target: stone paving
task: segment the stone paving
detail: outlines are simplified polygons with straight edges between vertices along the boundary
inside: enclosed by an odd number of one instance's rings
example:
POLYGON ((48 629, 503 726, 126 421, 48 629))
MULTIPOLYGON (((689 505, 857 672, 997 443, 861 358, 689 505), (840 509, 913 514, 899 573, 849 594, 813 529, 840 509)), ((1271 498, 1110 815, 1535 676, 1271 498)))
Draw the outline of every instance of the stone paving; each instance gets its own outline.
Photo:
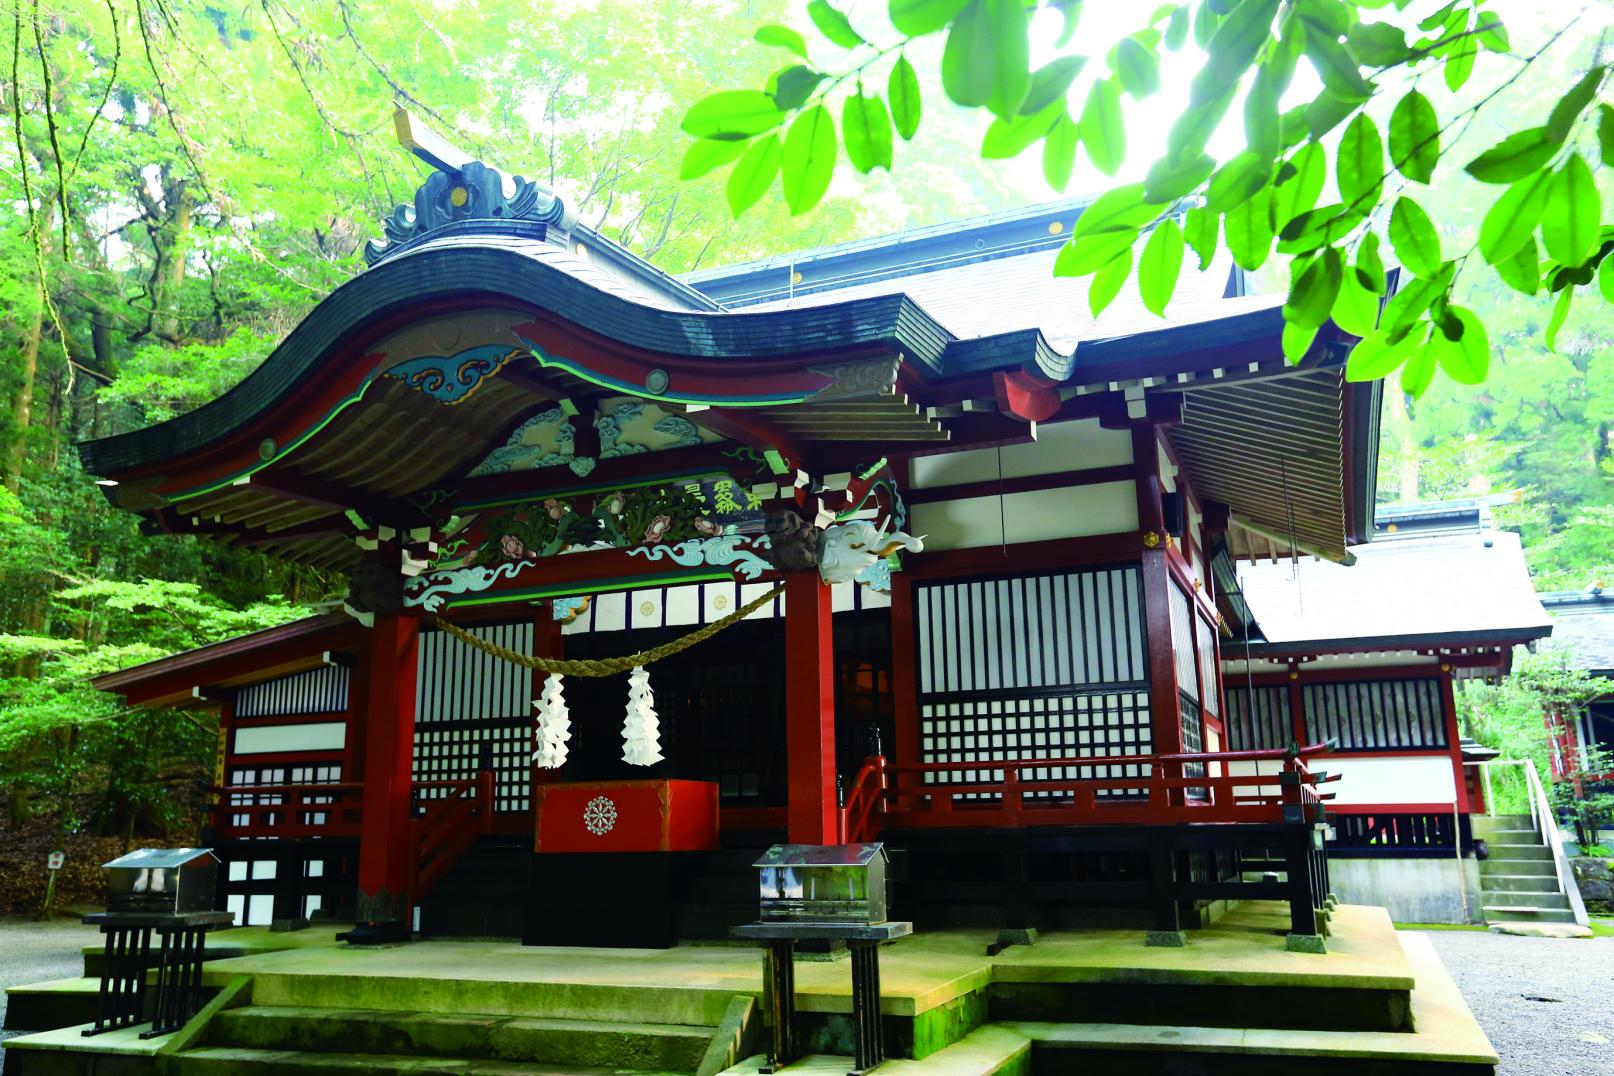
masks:
POLYGON ((1517 937, 1474 931, 1431 931, 1427 934, 1501 1058, 1497 1076, 1589 1076, 1594 1073, 1614 1073, 1614 937, 1568 940, 1517 937))
MULTIPOLYGON (((5 1001, 4 987, 77 976, 82 973, 81 947, 98 943, 100 936, 97 928, 85 926, 74 919, 59 919, 51 924, 13 919, 0 919, 0 1026, 4 1023, 5 1001)), ((0 1041, 19 1033, 0 1030, 0 1041)))

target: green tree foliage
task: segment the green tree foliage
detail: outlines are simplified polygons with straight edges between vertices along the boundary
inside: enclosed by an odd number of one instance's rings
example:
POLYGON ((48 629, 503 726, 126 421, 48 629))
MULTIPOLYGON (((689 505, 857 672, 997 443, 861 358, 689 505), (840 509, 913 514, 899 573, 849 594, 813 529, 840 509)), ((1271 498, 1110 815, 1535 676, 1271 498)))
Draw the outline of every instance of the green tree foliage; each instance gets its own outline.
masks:
MULTIPOLYGON (((1540 587, 1554 590, 1614 579, 1614 472, 1608 444, 1614 399, 1614 233, 1608 224, 1614 148, 1614 105, 1610 105, 1611 26, 1606 6, 1493 0, 1202 0, 1140 8, 1133 28, 1110 6, 1059 0, 1001 6, 978 0, 891 0, 886 4, 844 5, 858 41, 774 27, 792 36, 792 62, 819 77, 799 106, 765 93, 750 141, 766 138, 797 110, 887 83, 886 101, 899 138, 914 139, 923 110, 969 105, 980 116, 982 159, 1017 158, 1038 146, 1047 187, 1063 191, 1077 173, 1132 179, 1102 195, 1079 221, 1054 271, 1091 278, 1087 300, 1096 316, 1134 278, 1148 309, 1163 310, 1185 266, 1204 266, 1219 242, 1264 289, 1288 291, 1286 351, 1298 358, 1325 317, 1362 339, 1349 358, 1352 379, 1391 377, 1382 437, 1381 500, 1418 500, 1520 491, 1521 504, 1498 511, 1499 522, 1522 531, 1540 587), (1014 110, 992 106, 989 81, 1018 92, 1021 37, 1031 43, 1023 96, 1014 110), (1171 128, 1159 160, 1133 161, 1151 126, 1171 128), (1385 266, 1399 266, 1397 296, 1386 304, 1385 266), (1154 224, 1175 214, 1183 221, 1180 234, 1154 224)), ((697 143, 737 155, 747 139, 717 115, 697 143)), ((923 167, 924 151, 898 144, 895 168, 923 167)), ((749 189, 747 205, 760 204, 773 175, 749 189)))
MULTIPOLYGON (((363 267, 361 247, 395 205, 410 200, 427 167, 397 146, 392 111, 400 105, 471 154, 557 190, 588 225, 674 272, 843 239, 903 219, 909 204, 887 193, 879 209, 831 194, 819 219, 793 222, 783 206, 758 206, 738 226, 728 220, 735 189, 685 182, 704 165, 686 158, 679 119, 716 69, 760 82, 774 64, 748 45, 753 20, 784 17, 784 0, 549 5, 298 0, 213 4, 151 0, 44 0, 11 4, 0 21, 12 61, 4 76, 10 128, 0 145, 6 211, 0 219, 0 633, 0 782, 12 812, 58 811, 61 824, 112 828, 134 803, 142 824, 162 825, 172 754, 190 752, 193 776, 213 751, 209 733, 180 714, 126 714, 85 684, 98 673, 309 613, 342 592, 344 581, 210 543, 139 534, 132 516, 111 510, 76 464, 71 442, 160 422, 215 398, 251 371, 318 300, 363 267)), ((821 136, 754 164, 771 184, 781 157, 821 156, 821 136)), ((951 206, 960 189, 937 183, 913 203, 951 206)), ((869 109, 867 155, 881 160, 877 111, 869 109)))
MULTIPOLYGON (((1614 692, 1614 680, 1593 676, 1578 668, 1570 648, 1549 644, 1536 653, 1517 649, 1511 673, 1495 684, 1473 679, 1464 683, 1456 698, 1461 729, 1483 744, 1501 751, 1506 758, 1532 760, 1542 781, 1547 784, 1553 771, 1543 724, 1548 713, 1571 715, 1594 699, 1614 692)), ((1515 768, 1498 767, 1492 771, 1492 789, 1498 811, 1513 813, 1529 812, 1524 783, 1515 768)), ((1614 805, 1614 799, 1596 796, 1587 804, 1584 788, 1572 780, 1549 784, 1548 795, 1560 806, 1570 807, 1579 818, 1582 811, 1605 812, 1614 805)))
MULTIPOLYGON (((1457 300, 1472 277, 1495 279, 1522 295, 1553 297, 1541 338, 1554 350, 1579 289, 1599 304, 1614 301, 1614 236, 1593 168, 1614 164, 1614 107, 1602 100, 1611 72, 1601 46, 1587 64, 1512 116, 1493 143, 1475 154, 1454 148, 1462 134, 1585 18, 1571 11, 1532 52, 1520 52, 1489 0, 1204 0, 1161 4, 1117 41, 1080 37, 1081 0, 897 0, 843 11, 825 0, 812 0, 807 9, 819 41, 778 26, 759 31, 759 43, 786 48, 800 61, 766 79, 761 90, 728 90, 706 97, 689 109, 683 125, 702 155, 789 129, 778 177, 791 213, 809 212, 828 189, 837 157, 831 102, 841 94, 860 101, 888 68, 890 108, 849 107, 854 122, 839 132, 858 171, 891 165, 866 151, 871 123, 889 143, 889 115, 913 117, 898 133, 912 135, 925 82, 910 77, 907 56, 940 39, 939 89, 951 103, 990 114, 981 156, 1010 158, 1042 142, 1044 173, 1056 188, 1067 182, 1078 146, 1106 176, 1120 173, 1128 152, 1127 106, 1160 94, 1162 65, 1187 61, 1196 68, 1184 99, 1172 103, 1166 149, 1140 180, 1111 188, 1078 217, 1055 274, 1093 277, 1096 313, 1135 269, 1145 306, 1163 313, 1190 245, 1204 267, 1222 233, 1241 267, 1257 270, 1275 253, 1287 257, 1284 352, 1298 363, 1330 318, 1362 337, 1347 364, 1349 378, 1370 381, 1401 370, 1401 388, 1420 397, 1440 371, 1464 386, 1484 382, 1491 367, 1491 333, 1483 316, 1457 300), (1486 185, 1484 218, 1469 249, 1445 252, 1422 200, 1462 172, 1486 185), (1243 149, 1213 153, 1212 138, 1242 96, 1243 149), (1388 288, 1382 257, 1392 251, 1403 269, 1396 291, 1388 288), (1057 53, 1033 68, 1032 56, 1057 53), (1161 223, 1182 213, 1185 226, 1161 223)), ((736 212, 758 202, 759 177, 736 212)))

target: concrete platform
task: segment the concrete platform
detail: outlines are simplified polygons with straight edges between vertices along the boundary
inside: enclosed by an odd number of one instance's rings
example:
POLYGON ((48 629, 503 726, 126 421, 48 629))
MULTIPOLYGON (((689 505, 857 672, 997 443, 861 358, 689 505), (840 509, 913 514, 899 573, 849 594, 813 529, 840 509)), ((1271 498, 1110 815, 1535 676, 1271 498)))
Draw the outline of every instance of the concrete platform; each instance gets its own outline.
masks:
MULTIPOLYGON (((1274 903, 1250 902, 1206 929, 1191 931, 1183 948, 1148 948, 1136 929, 1045 933, 1037 944, 985 955, 995 933, 977 930, 927 932, 882 946, 882 1014, 894 1057, 892 1074, 1055 1071, 1081 1054, 1083 1070, 1102 1071, 1120 1054, 1173 1052, 1196 1061, 1380 1056, 1395 1071, 1410 1060, 1479 1073, 1496 1059, 1425 939, 1399 936, 1382 908, 1343 906, 1335 910, 1326 955, 1286 951, 1287 910, 1274 903), (1176 1025, 1155 1026, 1168 1013, 1176 1025)), ((534 947, 494 942, 429 941, 383 949, 352 949, 325 932, 252 938, 261 950, 204 964, 205 984, 249 983, 251 1006, 214 1017, 214 1028, 238 1054, 205 1054, 216 1042, 190 1047, 122 1032, 85 1039, 77 1027, 10 1040, 8 1054, 31 1054, 17 1073, 84 1071, 84 1066, 37 1065, 43 1052, 84 1057, 100 1073, 111 1057, 152 1062, 163 1052, 199 1076, 231 1068, 272 1073, 371 1066, 382 1068, 411 1051, 385 1050, 389 1027, 434 1034, 517 1026, 559 1062, 566 1033, 597 1044, 600 1062, 611 1061, 610 1043, 654 1045, 665 1058, 694 1056, 697 1037, 719 1028, 735 1000, 761 996, 761 953, 746 946, 693 946, 664 950, 534 947), (647 1036, 687 1036, 682 1044, 647 1036), (269 950, 289 937, 302 944, 269 950)), ((804 1039, 823 1059, 802 1061, 804 1074, 820 1063, 845 1072, 851 993, 848 963, 801 961, 795 971, 804 1039)), ((443 1045, 439 1065, 462 1066, 502 1050, 478 1030, 460 1046, 443 1045)), ((531 1058, 506 1055, 512 1070, 531 1058)))

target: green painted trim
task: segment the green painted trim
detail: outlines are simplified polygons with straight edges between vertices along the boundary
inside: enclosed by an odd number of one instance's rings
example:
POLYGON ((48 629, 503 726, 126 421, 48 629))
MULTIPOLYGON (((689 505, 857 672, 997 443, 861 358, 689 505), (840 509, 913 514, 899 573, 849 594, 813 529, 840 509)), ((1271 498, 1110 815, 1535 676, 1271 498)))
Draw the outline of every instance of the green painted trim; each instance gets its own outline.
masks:
POLYGON ((784 461, 781 453, 775 449, 768 449, 764 451, 764 456, 773 474, 782 476, 789 470, 784 461))
POLYGON ((735 580, 732 571, 707 570, 688 573, 667 573, 641 576, 601 578, 582 583, 565 583, 508 590, 485 596, 445 601, 444 609, 529 601, 618 590, 636 590, 657 586, 735 580))
POLYGON ((531 341, 523 339, 523 343, 541 367, 557 367, 578 378, 594 385, 648 400, 681 404, 700 404, 731 407, 762 407, 804 403, 816 394, 808 393, 742 397, 738 396, 662 394, 649 392, 643 385, 636 385, 599 374, 572 360, 545 353, 531 341))
POLYGON ((455 502, 455 512, 481 511, 486 509, 538 502, 546 498, 577 497, 591 494, 638 488, 697 478, 724 476, 737 482, 741 481, 730 473, 710 468, 695 469, 643 476, 626 482, 596 483, 591 485, 554 487, 465 502, 455 502))
POLYGON ((313 426, 295 437, 289 444, 279 448, 273 456, 266 460, 262 460, 213 483, 174 494, 168 499, 174 503, 204 495, 237 483, 241 477, 248 477, 284 459, 309 439, 326 427, 343 411, 362 399, 370 387, 385 371, 376 369, 349 396, 341 400, 322 418, 313 426))

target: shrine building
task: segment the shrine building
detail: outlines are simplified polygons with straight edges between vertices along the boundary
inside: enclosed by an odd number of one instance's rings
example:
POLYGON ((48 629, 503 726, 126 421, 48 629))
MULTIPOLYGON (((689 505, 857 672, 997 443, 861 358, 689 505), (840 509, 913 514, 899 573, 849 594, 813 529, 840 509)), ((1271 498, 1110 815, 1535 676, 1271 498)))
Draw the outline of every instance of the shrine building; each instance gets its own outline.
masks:
POLYGON ((1374 673, 1377 695, 1326 696, 1359 647, 1289 646, 1236 568, 1253 558, 1351 563, 1373 538, 1380 385, 1343 380, 1351 336, 1328 324, 1298 364, 1283 358, 1281 295, 1253 294, 1226 256, 1185 270, 1167 319, 1148 313, 1130 290, 1092 318, 1084 282, 1052 276, 1053 261, 1087 203, 1070 200, 672 277, 582 223, 563 197, 445 149, 415 148, 435 169, 366 251, 367 268, 328 295, 240 385, 188 415, 79 446, 84 467, 148 534, 191 535, 350 577, 344 608, 97 678, 131 706, 211 708, 221 727, 209 844, 223 858, 223 904, 249 924, 323 915, 357 923, 355 942, 422 934, 519 935, 532 944, 655 944, 722 936, 757 907, 750 861, 771 844, 883 841, 892 854, 894 906, 915 923, 1034 927, 1086 922, 1133 924, 1167 937, 1245 896, 1289 901, 1291 934, 1317 937, 1329 883, 1321 836, 1326 802, 1382 802, 1384 776, 1354 754, 1336 767, 1325 751, 1403 750, 1411 742, 1354 738, 1414 736, 1436 809, 1461 796, 1448 671, 1496 665, 1504 639, 1477 650, 1430 638, 1374 673), (1296 691, 1334 706, 1319 724, 1285 708, 1296 691))

